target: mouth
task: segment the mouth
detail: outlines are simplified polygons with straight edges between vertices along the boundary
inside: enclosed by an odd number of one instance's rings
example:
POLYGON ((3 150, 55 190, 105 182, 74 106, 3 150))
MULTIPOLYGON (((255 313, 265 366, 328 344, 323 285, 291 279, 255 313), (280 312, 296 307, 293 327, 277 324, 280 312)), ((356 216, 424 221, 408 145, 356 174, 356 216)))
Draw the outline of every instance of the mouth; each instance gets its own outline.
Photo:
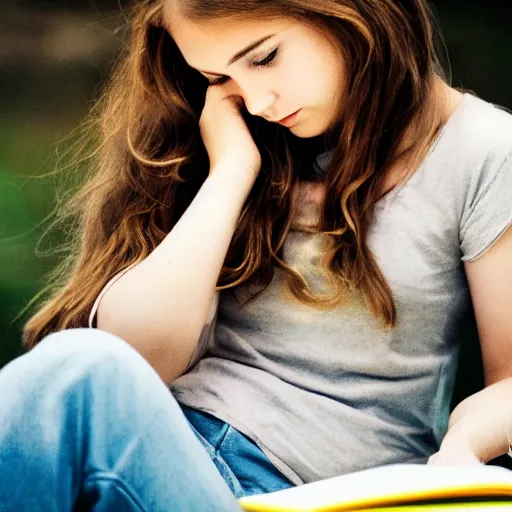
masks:
POLYGON ((297 121, 298 115, 301 109, 299 109, 299 110, 288 116, 276 122, 279 124, 288 127, 295 125, 297 121))

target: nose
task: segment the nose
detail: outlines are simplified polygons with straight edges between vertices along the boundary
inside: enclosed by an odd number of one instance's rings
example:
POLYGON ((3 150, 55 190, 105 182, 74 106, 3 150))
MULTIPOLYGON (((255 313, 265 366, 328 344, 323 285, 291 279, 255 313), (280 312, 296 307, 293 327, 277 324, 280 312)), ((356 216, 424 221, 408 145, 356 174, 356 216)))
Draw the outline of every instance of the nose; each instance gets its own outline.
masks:
POLYGON ((243 98, 247 111, 252 115, 267 118, 272 118, 271 112, 272 108, 276 100, 276 94, 268 89, 267 88, 263 89, 261 84, 250 84, 243 87, 239 86, 239 93, 243 98))
POLYGON ((271 108, 275 101, 275 94, 270 92, 260 95, 254 96, 256 95, 245 95, 244 99, 246 107, 249 113, 255 116, 260 116, 266 118, 272 117, 270 114, 271 108))

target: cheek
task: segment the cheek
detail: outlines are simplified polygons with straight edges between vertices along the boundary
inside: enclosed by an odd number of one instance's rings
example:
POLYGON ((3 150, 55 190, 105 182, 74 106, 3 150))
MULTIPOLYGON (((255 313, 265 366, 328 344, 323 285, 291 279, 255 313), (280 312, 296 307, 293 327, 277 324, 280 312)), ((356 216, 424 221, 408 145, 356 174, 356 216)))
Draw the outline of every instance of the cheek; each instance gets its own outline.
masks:
MULTIPOLYGON (((317 66, 311 64, 310 58, 306 55, 303 59, 299 59, 294 62, 288 63, 283 67, 280 82, 280 94, 285 98, 289 98, 290 101, 294 100, 297 102, 305 101, 309 103, 315 102, 314 98, 317 98, 322 92, 319 87, 322 77, 318 75, 317 66)), ((288 105, 292 107, 296 105, 288 105)))
POLYGON ((342 84, 342 66, 340 58, 334 53, 333 49, 322 44, 308 44, 301 47, 296 46, 292 56, 283 60, 282 68, 280 68, 279 92, 281 97, 285 99, 289 108, 296 107, 316 106, 320 108, 327 107, 331 109, 334 101, 338 101, 342 84))
POLYGON ((302 85, 307 78, 304 73, 304 69, 299 62, 291 61, 283 65, 280 74, 280 94, 287 96, 292 95, 295 97, 302 95, 301 91, 305 88, 302 85))
POLYGON ((309 87, 313 88, 315 96, 320 104, 328 106, 331 109, 340 102, 343 86, 343 79, 339 65, 331 60, 324 59, 324 60, 318 62, 316 69, 312 71, 311 77, 314 77, 314 84, 311 80, 309 87))
POLYGON ((331 103, 336 92, 340 85, 339 66, 339 62, 337 62, 332 54, 322 47, 318 47, 308 55, 304 56, 302 67, 302 78, 298 83, 305 93, 320 104, 331 103))

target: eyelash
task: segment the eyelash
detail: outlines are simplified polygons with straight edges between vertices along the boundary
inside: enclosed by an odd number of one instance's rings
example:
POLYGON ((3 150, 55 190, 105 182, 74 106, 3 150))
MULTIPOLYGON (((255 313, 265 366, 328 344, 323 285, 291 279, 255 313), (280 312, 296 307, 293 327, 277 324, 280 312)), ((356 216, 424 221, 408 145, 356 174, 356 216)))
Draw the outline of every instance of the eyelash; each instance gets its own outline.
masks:
MULTIPOLYGON (((271 52, 263 59, 259 61, 252 63, 253 66, 258 67, 266 67, 273 63, 278 52, 278 48, 277 48, 271 52)), ((208 80, 208 84, 211 86, 223 84, 227 81, 228 77, 220 77, 212 81, 208 80)))

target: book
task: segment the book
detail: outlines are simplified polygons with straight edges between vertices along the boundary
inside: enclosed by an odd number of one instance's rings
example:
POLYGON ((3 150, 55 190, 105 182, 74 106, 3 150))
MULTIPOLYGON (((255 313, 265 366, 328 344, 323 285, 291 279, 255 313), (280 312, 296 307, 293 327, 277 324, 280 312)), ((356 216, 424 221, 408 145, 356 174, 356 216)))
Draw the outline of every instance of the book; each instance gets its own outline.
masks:
POLYGON ((255 495, 239 499, 242 509, 248 512, 357 512, 431 512, 435 510, 441 512, 498 511, 512 510, 512 471, 501 467, 480 465, 464 466, 446 466, 403 464, 395 464, 378 467, 310 483, 271 493, 255 495))

